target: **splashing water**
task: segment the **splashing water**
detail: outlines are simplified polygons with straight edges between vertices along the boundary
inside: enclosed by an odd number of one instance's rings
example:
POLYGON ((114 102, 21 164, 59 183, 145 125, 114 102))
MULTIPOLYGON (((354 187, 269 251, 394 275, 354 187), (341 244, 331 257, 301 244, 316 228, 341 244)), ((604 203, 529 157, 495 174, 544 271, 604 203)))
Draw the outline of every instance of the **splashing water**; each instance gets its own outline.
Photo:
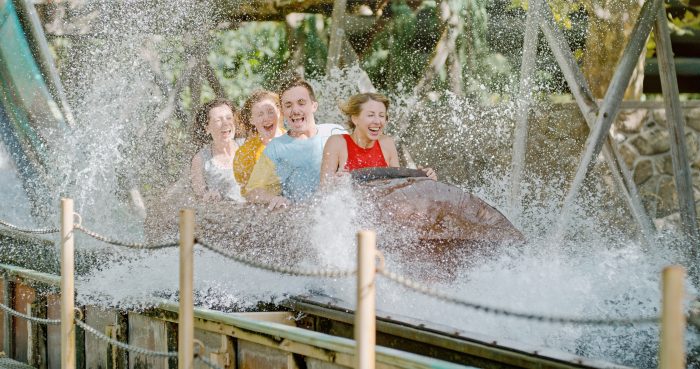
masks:
MULTIPOLYGON (((660 237, 649 250, 636 241, 630 217, 614 191, 604 183, 605 168, 594 168, 574 213, 568 236, 559 244, 548 239, 549 226, 555 221, 575 164, 575 153, 583 144, 562 126, 570 121, 566 113, 545 104, 538 104, 534 114, 544 118, 534 123, 525 172, 531 174, 523 185, 524 211, 515 222, 530 241, 521 248, 505 248, 496 254, 469 261, 455 268, 449 281, 433 279, 420 260, 409 261, 388 254, 387 269, 403 274, 418 274, 434 288, 469 301, 526 312, 567 316, 621 317, 659 314, 659 275, 663 266, 674 263, 689 264, 687 257, 673 237, 660 237), (552 129, 546 126, 550 120, 562 121, 552 129)), ((87 226, 120 240, 142 240, 143 224, 128 203, 126 189, 136 185, 128 181, 145 176, 174 176, 162 167, 171 159, 163 147, 171 138, 164 133, 175 123, 158 118, 167 110, 167 91, 157 91, 151 82, 149 62, 135 46, 156 42, 161 53, 178 54, 167 39, 133 31, 139 27, 129 22, 145 19, 162 34, 180 34, 193 28, 207 29, 210 15, 207 5, 171 7, 176 14, 153 15, 152 10, 131 9, 129 18, 103 19, 106 38, 102 45, 90 45, 69 82, 85 91, 75 106, 79 128, 66 138, 69 162, 55 164, 61 184, 58 191, 73 196, 87 226)), ((508 170, 515 104, 507 101, 485 106, 458 95, 420 104, 410 93, 393 94, 389 129, 420 164, 433 166, 441 179, 479 196, 508 215, 508 170)), ((380 278, 378 285, 379 309, 496 337, 551 347, 595 358, 644 367, 656 366, 657 327, 627 327, 597 328, 539 323, 474 312, 412 292, 380 278)), ((229 309, 252 309, 260 302, 275 302, 286 296, 315 292, 333 296, 355 304, 354 279, 326 280, 280 276, 233 263, 208 251, 196 250, 195 281, 199 306, 229 309)), ((124 252, 122 260, 101 266, 78 280, 78 302, 132 308, 148 307, 154 297, 172 298, 177 292, 178 253, 174 248, 155 252, 124 252)), ((356 230, 382 221, 367 215, 349 186, 341 186, 310 209, 310 224, 300 224, 297 231, 308 232, 315 253, 300 264, 314 269, 354 267, 356 230)), ((352 67, 312 82, 319 99, 318 123, 343 123, 338 107, 339 101, 358 91, 359 67, 352 67)), ((6 171, 11 170, 0 149, 2 200, 16 205, 28 203, 6 171)), ((21 206, 2 207, 3 220, 29 219, 21 206)), ((689 347, 697 346, 697 337, 691 336, 689 347)), ((188 158, 177 157, 175 161, 186 162, 188 158)))

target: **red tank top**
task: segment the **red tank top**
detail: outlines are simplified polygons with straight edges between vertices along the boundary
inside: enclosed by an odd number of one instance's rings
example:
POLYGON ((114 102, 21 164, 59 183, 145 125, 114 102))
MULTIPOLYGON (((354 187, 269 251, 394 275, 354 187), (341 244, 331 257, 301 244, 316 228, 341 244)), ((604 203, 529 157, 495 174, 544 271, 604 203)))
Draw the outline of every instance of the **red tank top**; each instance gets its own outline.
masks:
POLYGON ((371 148, 363 148, 357 145, 349 134, 344 134, 342 135, 346 142, 348 157, 344 168, 349 171, 369 167, 389 167, 382 152, 381 147, 378 140, 371 148))

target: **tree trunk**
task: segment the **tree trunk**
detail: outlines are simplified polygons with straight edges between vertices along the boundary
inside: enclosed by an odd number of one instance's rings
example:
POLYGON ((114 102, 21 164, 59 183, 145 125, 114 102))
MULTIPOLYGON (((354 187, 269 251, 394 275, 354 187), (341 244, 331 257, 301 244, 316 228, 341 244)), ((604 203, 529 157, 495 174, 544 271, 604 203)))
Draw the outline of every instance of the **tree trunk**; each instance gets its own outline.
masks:
MULTIPOLYGON (((639 0, 583 0, 588 14, 588 26, 583 65, 583 72, 587 79, 594 97, 603 99, 617 64, 621 56, 639 14, 643 1, 639 0)), ((637 100, 641 97, 644 72, 644 53, 641 54, 631 79, 630 85, 625 93, 625 99, 637 100)))

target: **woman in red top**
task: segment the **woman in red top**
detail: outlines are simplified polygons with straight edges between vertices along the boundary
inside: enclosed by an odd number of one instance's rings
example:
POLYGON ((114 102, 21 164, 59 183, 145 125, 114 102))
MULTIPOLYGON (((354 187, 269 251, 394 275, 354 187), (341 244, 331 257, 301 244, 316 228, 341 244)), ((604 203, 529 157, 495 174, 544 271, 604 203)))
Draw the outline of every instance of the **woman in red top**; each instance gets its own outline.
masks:
MULTIPOLYGON (((352 130, 352 134, 337 135, 331 136, 325 145, 321 170, 321 186, 325 185, 337 173, 342 173, 357 169, 372 167, 399 167, 398 153, 393 139, 383 134, 383 129, 387 122, 389 102, 388 98, 380 94, 372 93, 361 93, 350 97, 341 109, 348 118, 348 126, 352 130)), ((433 179, 437 179, 431 168, 426 168, 426 174, 433 179)))

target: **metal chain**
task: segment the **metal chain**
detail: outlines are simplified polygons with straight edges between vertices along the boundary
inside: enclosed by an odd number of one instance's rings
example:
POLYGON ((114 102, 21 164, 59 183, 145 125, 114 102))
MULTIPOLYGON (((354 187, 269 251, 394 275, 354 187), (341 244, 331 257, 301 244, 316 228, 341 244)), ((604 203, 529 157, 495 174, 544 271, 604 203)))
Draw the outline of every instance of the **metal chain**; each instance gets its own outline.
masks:
POLYGON ((41 228, 37 229, 23 228, 9 223, 5 221, 0 219, 0 224, 8 228, 25 233, 39 234, 43 234, 58 233, 60 230, 57 228, 41 228))
POLYGON ((179 244, 175 242, 164 244, 159 244, 153 245, 141 243, 132 243, 126 242, 110 239, 105 236, 99 234, 86 228, 80 224, 74 224, 74 228, 79 230, 91 237, 109 244, 126 247, 132 249, 153 250, 173 247, 177 247, 179 244))
POLYGON ((22 318, 26 320, 31 321, 35 323, 50 325, 58 325, 61 323, 60 320, 47 319, 39 318, 24 314, 13 309, 1 303, 0 304, 0 309, 5 311, 11 315, 22 318))
POLYGON ((220 367, 210 360, 201 355, 197 354, 195 354, 195 359, 198 360, 199 360, 209 367, 213 369, 223 369, 220 367))
POLYGON ((639 324, 655 324, 661 321, 659 317, 606 318, 585 318, 548 316, 528 313, 517 312, 488 306, 462 300, 423 285, 392 272, 388 272, 382 268, 378 268, 377 273, 398 284, 426 295, 451 303, 487 313, 542 322, 564 324, 592 325, 605 326, 603 325, 615 326, 639 324))
POLYGON ((269 271, 296 276, 317 277, 336 278, 349 277, 356 274, 356 270, 309 270, 289 268, 282 266, 265 264, 248 259, 231 255, 227 253, 209 245, 198 239, 194 242, 211 251, 229 259, 248 266, 269 271))
POLYGON ((177 357, 179 353, 175 352, 165 352, 155 351, 137 347, 115 340, 83 322, 83 321, 75 318, 75 323, 85 331, 92 334, 98 338, 122 349, 139 354, 148 356, 163 357, 177 357))

